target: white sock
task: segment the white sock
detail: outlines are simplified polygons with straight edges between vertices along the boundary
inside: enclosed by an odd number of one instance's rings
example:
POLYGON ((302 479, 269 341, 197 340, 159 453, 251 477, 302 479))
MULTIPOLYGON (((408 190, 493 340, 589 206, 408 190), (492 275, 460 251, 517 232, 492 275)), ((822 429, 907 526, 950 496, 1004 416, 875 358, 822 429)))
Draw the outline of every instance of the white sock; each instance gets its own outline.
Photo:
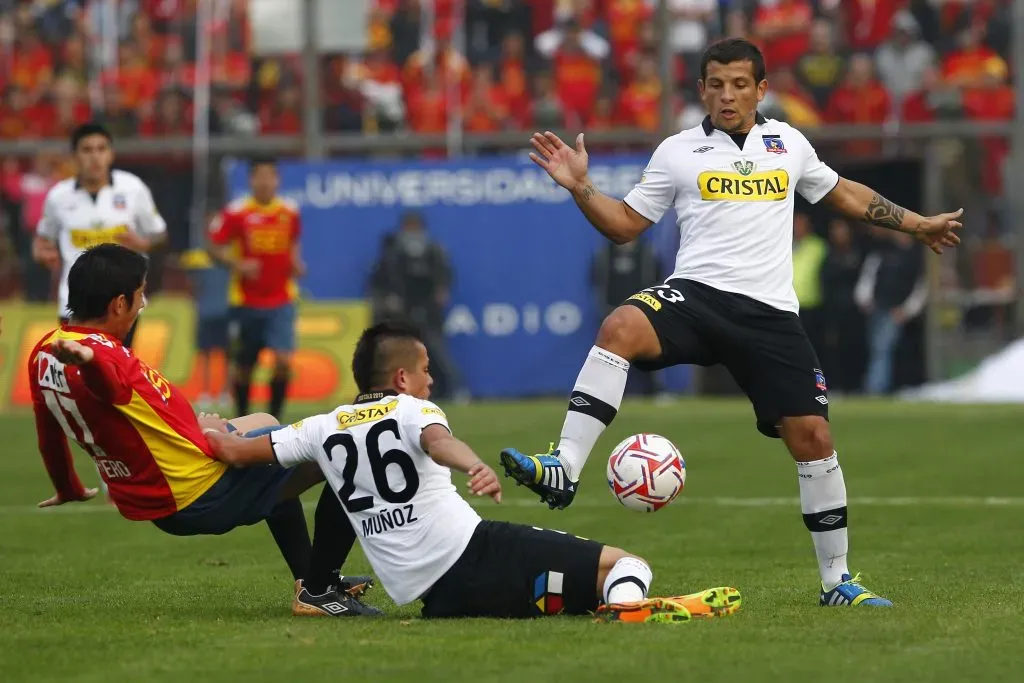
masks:
POLYGON ((628 361, 613 353, 595 346, 590 351, 577 379, 569 401, 568 411, 564 422, 558 447, 560 460, 570 481, 577 481, 589 455, 600 435, 614 418, 621 403, 625 388, 630 365, 628 361))
POLYGON ((608 604, 614 603, 637 602, 646 599, 653 576, 650 566, 644 561, 635 557, 625 557, 618 560, 609 572, 604 583, 603 590, 604 601, 608 604))
POLYGON ((847 565, 848 543, 847 514, 847 497, 844 477, 835 452, 824 460, 797 463, 801 504, 804 521, 812 536, 822 582, 826 588, 830 588, 842 581, 842 575, 850 573, 847 565))

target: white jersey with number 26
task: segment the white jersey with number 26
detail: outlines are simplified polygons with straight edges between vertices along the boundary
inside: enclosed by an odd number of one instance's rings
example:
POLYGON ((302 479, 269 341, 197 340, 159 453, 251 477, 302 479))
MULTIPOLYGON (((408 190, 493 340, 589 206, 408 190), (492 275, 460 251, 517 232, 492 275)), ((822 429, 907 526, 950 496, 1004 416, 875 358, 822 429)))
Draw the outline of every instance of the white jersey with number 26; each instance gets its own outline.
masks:
POLYGON ((461 556, 481 518, 455 490, 449 469, 435 463, 420 445, 421 432, 434 423, 449 429, 445 414, 433 403, 407 395, 367 395, 369 400, 339 407, 327 414, 310 417, 270 434, 277 461, 286 468, 305 462, 318 462, 333 490, 338 496, 360 540, 363 550, 389 595, 399 605, 413 601, 428 591, 461 556))

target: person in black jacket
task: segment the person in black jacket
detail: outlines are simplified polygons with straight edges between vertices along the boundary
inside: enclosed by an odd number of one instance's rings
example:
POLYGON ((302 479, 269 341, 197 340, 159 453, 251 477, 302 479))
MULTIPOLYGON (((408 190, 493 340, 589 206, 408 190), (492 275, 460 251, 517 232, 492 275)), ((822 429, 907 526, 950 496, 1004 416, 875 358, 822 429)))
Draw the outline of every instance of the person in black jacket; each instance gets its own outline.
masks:
POLYGON ((370 294, 374 324, 386 320, 402 320, 414 325, 419 329, 431 358, 432 372, 438 380, 438 395, 464 401, 468 396, 459 371, 448 351, 444 328, 444 311, 449 301, 452 278, 452 272, 445 249, 431 238, 419 213, 407 212, 401 217, 399 230, 385 237, 380 257, 371 275, 370 294))
POLYGON ((865 383, 866 394, 877 395, 890 393, 893 382, 892 362, 906 323, 921 313, 927 300, 927 283, 924 277, 924 264, 920 251, 916 249, 914 239, 910 234, 884 232, 880 237, 879 247, 872 251, 865 260, 855 290, 856 303, 868 318, 869 363, 865 383))
POLYGON ((829 243, 827 255, 821 271, 823 303, 823 311, 825 322, 824 367, 829 374, 832 392, 855 392, 861 390, 866 357, 864 317, 855 302, 854 291, 860 275, 864 252, 854 241, 850 226, 846 219, 836 217, 829 225, 829 243))

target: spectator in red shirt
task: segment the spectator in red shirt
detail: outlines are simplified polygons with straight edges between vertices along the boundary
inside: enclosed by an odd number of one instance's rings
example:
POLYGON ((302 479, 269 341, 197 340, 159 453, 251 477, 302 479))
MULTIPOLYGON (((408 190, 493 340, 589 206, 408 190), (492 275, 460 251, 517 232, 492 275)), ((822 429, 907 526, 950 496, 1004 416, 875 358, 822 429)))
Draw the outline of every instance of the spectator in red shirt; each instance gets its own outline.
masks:
POLYGON ((943 75, 950 84, 960 86, 971 86, 977 83, 984 75, 992 70, 1007 69, 1006 62, 993 50, 984 44, 985 24, 976 24, 961 32, 957 37, 958 49, 947 55, 943 63, 943 75))
POLYGON ((639 48, 640 27, 647 20, 651 13, 644 0, 607 0, 606 7, 606 17, 611 47, 611 54, 616 68, 620 74, 625 73, 630 66, 632 56, 639 48))
MULTIPOLYGON (((963 90, 963 109, 967 118, 977 121, 1011 121, 1014 117, 1015 106, 1014 91, 1007 81, 1007 70, 995 62, 990 62, 985 73, 976 84, 963 90)), ((1008 138, 995 136, 982 138, 983 162, 981 166, 982 188, 989 196, 997 197, 1002 195, 1003 189, 1002 168, 1010 150, 1008 138)))
POLYGON ((0 109, 0 139, 15 140, 22 138, 35 138, 41 136, 40 126, 28 93, 19 87, 10 87, 7 92, 6 101, 0 109))
POLYGON ((846 27, 847 44, 850 49, 858 51, 872 51, 887 39, 894 15, 906 4, 906 0, 842 0, 839 6, 843 16, 843 22, 846 27))
POLYGON ((442 88, 457 86, 463 95, 468 93, 469 73, 469 66, 464 56, 456 49, 451 40, 453 26, 449 23, 439 23, 436 28, 436 39, 433 44, 420 49, 410 56, 403 69, 403 82, 407 92, 415 90, 421 81, 426 70, 432 70, 436 72, 442 88))
POLYGON ((240 93, 248 86, 251 78, 251 64, 249 56, 244 52, 231 49, 226 32, 221 32, 214 35, 211 40, 211 79, 214 84, 223 88, 240 93))
MULTIPOLYGON (((848 74, 842 85, 837 88, 830 99, 826 114, 826 120, 831 123, 882 124, 888 119, 890 112, 890 99, 888 93, 876 78, 872 58, 865 54, 857 54, 851 57, 848 74)), ((853 141, 845 144, 844 148, 848 154, 864 156, 880 153, 880 147, 878 141, 853 141)))
POLYGON ((799 129, 811 128, 821 124, 821 115, 814 100, 799 84, 791 68, 782 68, 771 73, 768 78, 770 85, 769 93, 773 93, 780 107, 784 113, 786 122, 799 129))
POLYGON ((439 79, 436 73, 428 70, 424 73, 422 85, 410 94, 408 103, 410 128, 416 133, 442 133, 446 131, 448 124, 447 101, 439 79))
POLYGON ((602 82, 601 66, 584 52, 580 43, 580 31, 578 26, 568 28, 563 40, 553 59, 555 85, 560 98, 569 115, 579 120, 583 120, 592 108, 602 82))
POLYGON ((483 63, 474 69, 472 89, 463 112, 464 127, 467 132, 486 133, 495 132, 508 127, 510 121, 508 109, 502 89, 494 84, 493 69, 489 64, 483 63))
POLYGON ((160 88, 160 80, 157 74, 133 42, 124 42, 119 45, 119 68, 115 71, 109 71, 102 77, 105 83, 115 86, 120 89, 125 108, 133 109, 138 108, 148 103, 153 103, 160 88))
POLYGON ((29 104, 33 104, 44 95, 53 78, 53 62, 51 54, 33 30, 23 30, 16 35, 13 50, 9 53, 10 57, 9 71, 11 84, 21 89, 28 98, 29 104))
POLYGON ((51 132, 54 137, 67 138, 76 127, 89 121, 92 115, 91 108, 87 99, 85 86, 70 76, 63 76, 55 82, 52 92, 53 124, 51 132))
POLYGON ((802 55, 806 53, 809 45, 808 32, 813 13, 808 0, 761 0, 754 16, 754 32, 761 44, 767 66, 771 69, 793 66, 802 55))
POLYGON ((660 105, 662 86, 658 73, 657 63, 652 58, 644 57, 638 63, 635 76, 626 88, 620 93, 619 106, 623 119, 629 125, 650 132, 658 131, 661 123, 660 105))
POLYGON ((139 118, 135 110, 126 105, 123 90, 115 83, 109 83, 103 88, 102 111, 97 118, 110 132, 115 139, 131 137, 137 133, 139 122, 139 118))
POLYGON ((511 112, 523 129, 527 128, 530 104, 530 95, 527 78, 527 66, 525 54, 525 45, 522 35, 518 33, 508 33, 503 40, 501 52, 497 65, 498 76, 497 81, 504 92, 504 96, 511 112))
POLYGON ((260 115, 262 132, 269 134, 279 134, 284 135, 301 133, 303 128, 302 101, 302 95, 298 86, 290 83, 280 91, 277 101, 270 105, 263 108, 260 115))

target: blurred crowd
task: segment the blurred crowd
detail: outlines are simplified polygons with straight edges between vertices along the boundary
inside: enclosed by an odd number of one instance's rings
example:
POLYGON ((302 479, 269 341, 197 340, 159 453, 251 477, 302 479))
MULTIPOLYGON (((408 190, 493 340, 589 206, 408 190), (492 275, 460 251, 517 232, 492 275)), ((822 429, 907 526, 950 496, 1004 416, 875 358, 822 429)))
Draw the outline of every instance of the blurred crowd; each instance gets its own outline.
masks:
MULTIPOLYGON (((690 123, 703 116, 694 95, 700 54, 709 41, 724 35, 745 36, 759 43, 766 55, 772 91, 764 111, 803 127, 829 123, 876 123, 958 118, 995 121, 1012 117, 1013 97, 1008 80, 1010 0, 668 0, 671 84, 662 83, 656 55, 656 0, 371 0, 364 53, 321 55, 325 125, 329 131, 446 131, 453 117, 469 132, 566 126, 591 130, 617 126, 659 130, 661 90, 671 85, 678 123, 690 123)), ((73 125, 91 117, 101 118, 119 135, 159 136, 189 134, 193 126, 192 96, 197 75, 197 0, 0 0, 0 138, 63 137, 73 125)), ((209 36, 212 131, 294 134, 303 129, 301 54, 262 56, 252 50, 248 0, 214 0, 209 36)))

